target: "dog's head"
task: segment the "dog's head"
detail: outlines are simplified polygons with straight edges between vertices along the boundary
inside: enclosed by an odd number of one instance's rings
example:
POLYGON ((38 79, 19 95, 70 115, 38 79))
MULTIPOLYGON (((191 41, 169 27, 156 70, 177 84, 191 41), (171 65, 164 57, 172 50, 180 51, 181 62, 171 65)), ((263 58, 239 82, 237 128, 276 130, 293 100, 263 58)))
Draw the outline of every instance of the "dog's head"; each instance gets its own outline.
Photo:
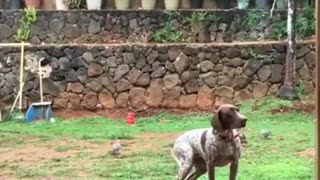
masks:
POLYGON ((218 131, 222 131, 234 129, 242 128, 246 126, 246 124, 247 118, 239 112, 239 108, 236 107, 236 106, 229 104, 223 104, 217 109, 213 118, 211 122, 212 127, 216 130, 218 131))

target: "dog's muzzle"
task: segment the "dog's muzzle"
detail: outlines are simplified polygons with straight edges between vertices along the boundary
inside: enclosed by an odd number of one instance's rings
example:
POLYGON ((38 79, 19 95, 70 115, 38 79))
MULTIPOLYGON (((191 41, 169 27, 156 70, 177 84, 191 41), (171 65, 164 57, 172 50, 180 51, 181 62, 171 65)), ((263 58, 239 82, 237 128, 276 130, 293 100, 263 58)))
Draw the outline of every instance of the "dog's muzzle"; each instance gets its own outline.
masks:
POLYGON ((241 128, 246 127, 246 125, 247 119, 245 118, 243 119, 241 119, 241 127, 243 127, 241 128))

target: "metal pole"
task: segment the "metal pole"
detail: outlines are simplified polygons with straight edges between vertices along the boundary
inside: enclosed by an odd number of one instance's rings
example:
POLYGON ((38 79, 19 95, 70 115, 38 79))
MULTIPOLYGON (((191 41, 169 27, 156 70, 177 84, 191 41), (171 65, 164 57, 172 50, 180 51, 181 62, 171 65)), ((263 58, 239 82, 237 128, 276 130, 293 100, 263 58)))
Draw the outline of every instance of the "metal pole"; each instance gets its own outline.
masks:
MULTIPOLYGON (((21 43, 0 43, 0 47, 21 47, 21 43)), ((29 43, 25 43, 24 41, 24 46, 31 46, 31 44, 29 43)))
POLYGON ((316 3, 316 93, 316 107, 315 109, 316 113, 315 134, 316 138, 315 139, 316 143, 315 144, 316 148, 315 165, 315 180, 320 180, 319 170, 320 166, 319 165, 320 162, 319 153, 320 155, 319 150, 320 140, 319 136, 320 136, 319 132, 320 118, 320 21, 320 0, 317 0, 316 3))

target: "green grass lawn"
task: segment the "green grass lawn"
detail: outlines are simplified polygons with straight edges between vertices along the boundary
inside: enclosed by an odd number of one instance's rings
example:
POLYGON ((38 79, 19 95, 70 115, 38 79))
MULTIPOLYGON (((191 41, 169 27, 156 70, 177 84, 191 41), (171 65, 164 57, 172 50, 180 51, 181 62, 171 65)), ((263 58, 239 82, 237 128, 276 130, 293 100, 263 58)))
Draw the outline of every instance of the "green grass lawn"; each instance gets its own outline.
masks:
MULTIPOLYGON (((112 120, 99 117, 85 117, 80 119, 66 120, 59 119, 56 123, 44 122, 37 122, 29 124, 15 121, 0 123, 0 179, 37 179, 43 177, 50 177, 56 179, 99 179, 122 180, 173 180, 176 172, 176 165, 170 154, 170 148, 176 137, 184 131, 197 128, 208 127, 212 114, 189 114, 183 115, 159 114, 154 116, 145 118, 138 118, 136 125, 128 126, 119 120, 112 120), (108 154, 111 139, 120 138, 124 147, 122 155, 115 157, 108 154)), ((243 149, 243 155, 240 162, 240 167, 238 175, 238 180, 310 180, 313 176, 313 158, 308 152, 313 152, 314 134, 314 121, 311 115, 295 112, 272 114, 268 111, 272 107, 276 107, 282 104, 290 105, 290 102, 269 99, 259 101, 253 110, 251 101, 241 106, 241 110, 248 118, 247 127, 241 131, 247 136, 248 144, 243 149), (273 134, 270 139, 262 139, 259 135, 260 129, 269 129, 273 134)), ((225 180, 228 176, 229 168, 225 167, 216 169, 218 180, 225 180)), ((200 180, 205 180, 208 176, 202 176, 200 180)))

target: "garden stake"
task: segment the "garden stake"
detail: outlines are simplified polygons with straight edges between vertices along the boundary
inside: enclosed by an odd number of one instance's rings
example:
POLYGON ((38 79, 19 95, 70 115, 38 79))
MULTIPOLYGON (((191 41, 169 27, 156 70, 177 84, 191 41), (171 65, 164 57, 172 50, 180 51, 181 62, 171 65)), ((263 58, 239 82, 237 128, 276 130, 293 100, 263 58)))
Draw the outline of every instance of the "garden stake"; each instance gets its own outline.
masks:
MULTIPOLYGON (((15 114, 16 115, 15 118, 22 119, 24 118, 24 116, 22 112, 22 104, 23 96, 22 98, 23 92, 23 86, 24 84, 23 79, 24 63, 24 47, 25 45, 23 41, 22 41, 20 45, 21 45, 20 60, 20 70, 19 87, 19 92, 18 92, 16 100, 17 100, 18 97, 19 99, 19 113, 15 114)), ((12 113, 15 106, 16 101, 15 102, 11 110, 10 109, 9 117, 11 118, 12 113)))

